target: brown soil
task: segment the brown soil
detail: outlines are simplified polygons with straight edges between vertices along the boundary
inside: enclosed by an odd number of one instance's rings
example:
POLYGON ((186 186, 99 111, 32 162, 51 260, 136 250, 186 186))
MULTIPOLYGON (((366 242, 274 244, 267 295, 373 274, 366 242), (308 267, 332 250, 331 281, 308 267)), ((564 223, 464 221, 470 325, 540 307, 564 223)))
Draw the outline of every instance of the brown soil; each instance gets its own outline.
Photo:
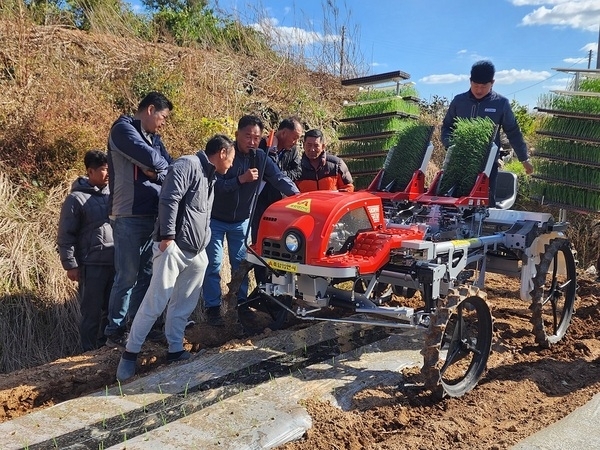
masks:
MULTIPOLYGON (((434 399, 428 392, 395 386, 382 386, 362 391, 355 396, 353 410, 342 411, 326 403, 311 401, 305 403, 313 419, 313 427, 302 440, 285 446, 286 450, 315 449, 424 449, 435 448, 504 449, 563 417, 589 400, 600 391, 600 314, 599 310, 600 290, 594 280, 584 276, 578 280, 579 286, 574 318, 565 338, 551 349, 542 349, 535 344, 531 329, 529 308, 518 297, 519 281, 489 274, 486 284, 488 302, 492 304, 495 321, 494 344, 486 372, 476 388, 461 398, 434 399)), ((0 420, 4 421, 65 400, 102 389, 113 382, 120 350, 103 348, 94 352, 59 360, 45 365, 0 376, 0 420)), ((249 340, 236 340, 234 335, 199 324, 187 331, 188 349, 195 351, 208 347, 246 345, 249 340)), ((139 373, 144 374, 164 364, 165 347, 160 344, 145 344, 139 373)), ((418 378, 417 370, 407 371, 406 376, 418 378)), ((249 341, 265 337, 264 333, 249 341)))

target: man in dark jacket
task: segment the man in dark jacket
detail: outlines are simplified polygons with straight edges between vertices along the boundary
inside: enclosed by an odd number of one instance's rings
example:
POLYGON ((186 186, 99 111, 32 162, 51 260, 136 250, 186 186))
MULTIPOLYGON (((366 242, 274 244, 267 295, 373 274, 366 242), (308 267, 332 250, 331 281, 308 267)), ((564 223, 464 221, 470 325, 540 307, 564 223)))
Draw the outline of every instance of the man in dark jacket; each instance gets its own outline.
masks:
MULTIPOLYGON (((491 89, 494 83, 495 67, 491 62, 483 60, 475 63, 471 68, 470 85, 470 90, 464 93, 456 95, 450 104, 441 127, 441 137, 446 150, 450 145, 450 139, 456 119, 462 118, 489 117, 494 123, 502 128, 528 175, 533 172, 533 167, 529 159, 527 146, 508 100, 491 89)), ((491 171, 489 181, 489 200, 491 208, 495 206, 495 194, 498 165, 494 164, 491 171)), ((498 151, 502 148, 500 140, 500 133, 497 133, 496 140, 498 151)))
MULTIPOLYGON (((266 138, 262 138, 259 144, 259 148, 265 151, 266 153, 286 176, 293 182, 301 176, 301 155, 296 147, 296 143, 303 133, 303 126, 299 119, 295 117, 290 117, 281 121, 274 135, 274 141, 269 149, 266 138)), ((256 207, 253 216, 253 221, 251 225, 252 239, 255 243, 258 228, 260 220, 265 210, 273 203, 283 198, 281 191, 271 184, 265 183, 258 197, 256 207)))
POLYGON ((161 185, 166 175, 167 168, 172 161, 158 133, 173 108, 173 104, 162 94, 152 91, 140 103, 134 116, 120 116, 110 130, 108 145, 109 179, 111 195, 109 212, 115 240, 115 266, 116 274, 109 302, 108 323, 105 332, 108 346, 123 346, 125 340, 126 320, 132 321, 148 287, 152 273, 152 242, 151 237, 158 210, 158 201, 161 185))
POLYGON ((117 379, 123 382, 135 374, 136 359, 147 336, 156 320, 166 308, 165 333, 168 344, 167 362, 171 362, 189 359, 191 355, 183 348, 186 323, 198 302, 205 272, 208 262, 205 249, 210 239, 210 213, 212 206, 215 174, 225 174, 232 165, 234 157, 233 142, 225 136, 217 135, 207 142, 206 151, 178 158, 169 169, 160 194, 158 218, 153 237, 153 273, 150 285, 133 321, 124 352, 117 368, 117 379))
POLYGON ((99 150, 92 150, 85 153, 84 161, 88 177, 79 177, 73 184, 70 193, 62 205, 58 228, 57 244, 62 265, 69 279, 79 283, 79 296, 81 316, 80 329, 80 337, 83 351, 93 350, 102 345, 103 324, 101 319, 106 316, 108 301, 114 277, 114 267, 113 262, 114 254, 113 235, 108 216, 108 202, 109 196, 107 155, 99 150))
MULTIPOLYGON (((224 322, 220 314, 221 296, 220 273, 222 261, 224 239, 227 239, 228 251, 232 272, 237 270, 246 253, 244 242, 246 237, 252 201, 259 179, 270 184, 284 195, 288 196, 297 194, 298 190, 294 184, 266 154, 263 150, 257 149, 265 126, 257 116, 246 115, 239 120, 236 133, 235 150, 235 157, 232 168, 224 175, 218 176, 215 186, 215 203, 211 216, 211 240, 206 250, 209 262, 203 287, 203 294, 208 323, 215 326, 223 326, 224 322), (259 169, 264 166, 264 173, 259 173, 259 169)), ((238 294, 238 304, 244 303, 247 297, 248 283, 246 276, 240 287, 238 294)))

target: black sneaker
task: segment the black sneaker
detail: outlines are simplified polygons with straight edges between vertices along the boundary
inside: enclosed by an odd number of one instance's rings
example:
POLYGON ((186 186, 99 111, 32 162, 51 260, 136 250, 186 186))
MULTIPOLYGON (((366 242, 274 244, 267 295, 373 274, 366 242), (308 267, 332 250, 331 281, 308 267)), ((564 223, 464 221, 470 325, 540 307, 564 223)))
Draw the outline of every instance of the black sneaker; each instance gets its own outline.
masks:
POLYGON ((167 362, 170 363, 180 361, 189 360, 191 357, 191 353, 185 350, 183 350, 183 351, 171 353, 167 353, 167 362))
POLYGON ((211 326, 220 327, 224 327, 225 323, 221 314, 220 310, 220 306, 215 306, 213 307, 209 307, 205 309, 206 315, 206 323, 211 326))
POLYGON ((127 341, 127 333, 120 334, 118 333, 114 333, 116 334, 108 335, 106 336, 106 340, 105 344, 107 347, 125 349, 125 348, 127 341))

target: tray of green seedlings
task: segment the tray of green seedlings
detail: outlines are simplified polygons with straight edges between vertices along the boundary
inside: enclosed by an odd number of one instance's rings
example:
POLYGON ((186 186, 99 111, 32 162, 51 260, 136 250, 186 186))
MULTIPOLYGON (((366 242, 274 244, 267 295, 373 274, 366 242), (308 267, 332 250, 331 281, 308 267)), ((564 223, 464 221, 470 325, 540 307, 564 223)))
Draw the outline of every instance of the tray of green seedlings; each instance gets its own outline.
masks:
POLYGON ((342 157, 349 156, 353 156, 371 154, 386 153, 391 148, 395 146, 399 138, 397 133, 391 133, 387 136, 379 139, 351 141, 340 140, 337 154, 342 157))
POLYGON ((375 90, 371 91, 364 91, 358 94, 356 102, 344 106, 343 111, 343 119, 358 118, 366 116, 371 116, 382 113, 393 112, 400 112, 411 115, 419 116, 419 105, 414 100, 412 95, 405 95, 402 92, 397 95, 395 90, 375 90))
POLYGON ((567 162, 572 162, 600 167, 600 146, 582 142, 563 140, 556 140, 544 138, 539 140, 536 146, 535 159, 542 158, 567 162))
POLYGON ((369 174, 361 175, 360 174, 356 176, 353 175, 353 183, 355 190, 366 189, 370 184, 374 177, 373 174, 369 174))
POLYGON ((413 84, 403 84, 405 85, 400 85, 398 89, 394 88, 380 89, 367 89, 359 91, 356 98, 356 103, 378 100, 396 96, 405 98, 418 98, 418 93, 413 84))
POLYGON ((536 146, 535 156, 559 160, 593 164, 600 164, 600 146, 591 144, 574 141, 564 141, 545 138, 539 140, 536 146))
POLYGON ((541 135, 567 139, 572 139, 589 142, 596 142, 600 143, 600 121, 580 118, 553 117, 544 117, 540 124, 540 129, 536 132, 541 135))
POLYGON ((452 197, 461 197, 469 195, 474 186, 478 175, 484 168, 497 128, 491 118, 457 118, 450 139, 452 149, 445 162, 444 171, 438 187, 438 195, 448 195, 452 197))
POLYGON ((415 171, 421 167, 424 158, 431 139, 434 127, 426 124, 414 122, 398 133, 398 141, 396 145, 389 150, 383 166, 384 172, 380 185, 383 187, 388 186, 393 182, 396 191, 401 191, 405 189, 409 183, 415 171))
POLYGON ((537 111, 547 113, 557 116, 571 118, 585 118, 593 120, 600 120, 600 98, 586 97, 571 95, 573 96, 549 94, 544 94, 539 98, 537 111))
POLYGON ((400 117, 392 116, 391 117, 379 118, 351 123, 344 123, 339 127, 338 132, 340 134, 347 140, 351 140, 354 138, 359 138, 365 136, 372 136, 381 133, 403 130, 413 119, 408 119, 400 117))
POLYGON ((540 159, 536 158, 535 163, 535 173, 534 177, 539 177, 570 186, 581 187, 600 191, 600 172, 597 167, 566 162, 540 159))
POLYGON ((351 174, 368 173, 375 174, 382 168, 385 161, 386 157, 385 155, 381 156, 376 156, 374 157, 369 155, 364 157, 358 158, 344 159, 344 161, 348 167, 351 174))
POLYGON ((566 190, 565 185, 544 180, 533 178, 529 184, 530 196, 539 200, 544 204, 554 204, 561 207, 574 207, 596 212, 600 211, 600 193, 592 190, 578 187, 571 187, 566 190))

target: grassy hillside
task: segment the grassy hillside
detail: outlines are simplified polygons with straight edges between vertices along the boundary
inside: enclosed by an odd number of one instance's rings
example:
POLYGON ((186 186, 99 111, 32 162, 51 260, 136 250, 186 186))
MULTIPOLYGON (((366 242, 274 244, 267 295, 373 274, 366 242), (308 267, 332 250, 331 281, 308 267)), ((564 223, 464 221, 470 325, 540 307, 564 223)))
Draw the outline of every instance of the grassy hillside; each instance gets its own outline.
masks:
POLYGON ((56 229, 60 207, 71 181, 83 171, 82 155, 91 148, 105 148, 109 127, 120 114, 132 112, 143 95, 150 90, 161 90, 175 103, 175 110, 162 134, 170 153, 176 156, 197 151, 214 133, 221 132, 232 136, 238 119, 244 114, 253 113, 262 117, 269 128, 275 127, 283 117, 293 114, 301 117, 309 127, 320 127, 330 135, 342 101, 342 89, 338 79, 327 74, 314 73, 260 45, 238 54, 231 49, 201 50, 77 30, 61 26, 36 26, 24 19, 0 20, 0 88, 3 93, 0 117, 0 312, 4 319, 0 322, 0 373, 31 366, 77 351, 77 303, 74 299, 75 286, 67 280, 55 250, 56 229))

